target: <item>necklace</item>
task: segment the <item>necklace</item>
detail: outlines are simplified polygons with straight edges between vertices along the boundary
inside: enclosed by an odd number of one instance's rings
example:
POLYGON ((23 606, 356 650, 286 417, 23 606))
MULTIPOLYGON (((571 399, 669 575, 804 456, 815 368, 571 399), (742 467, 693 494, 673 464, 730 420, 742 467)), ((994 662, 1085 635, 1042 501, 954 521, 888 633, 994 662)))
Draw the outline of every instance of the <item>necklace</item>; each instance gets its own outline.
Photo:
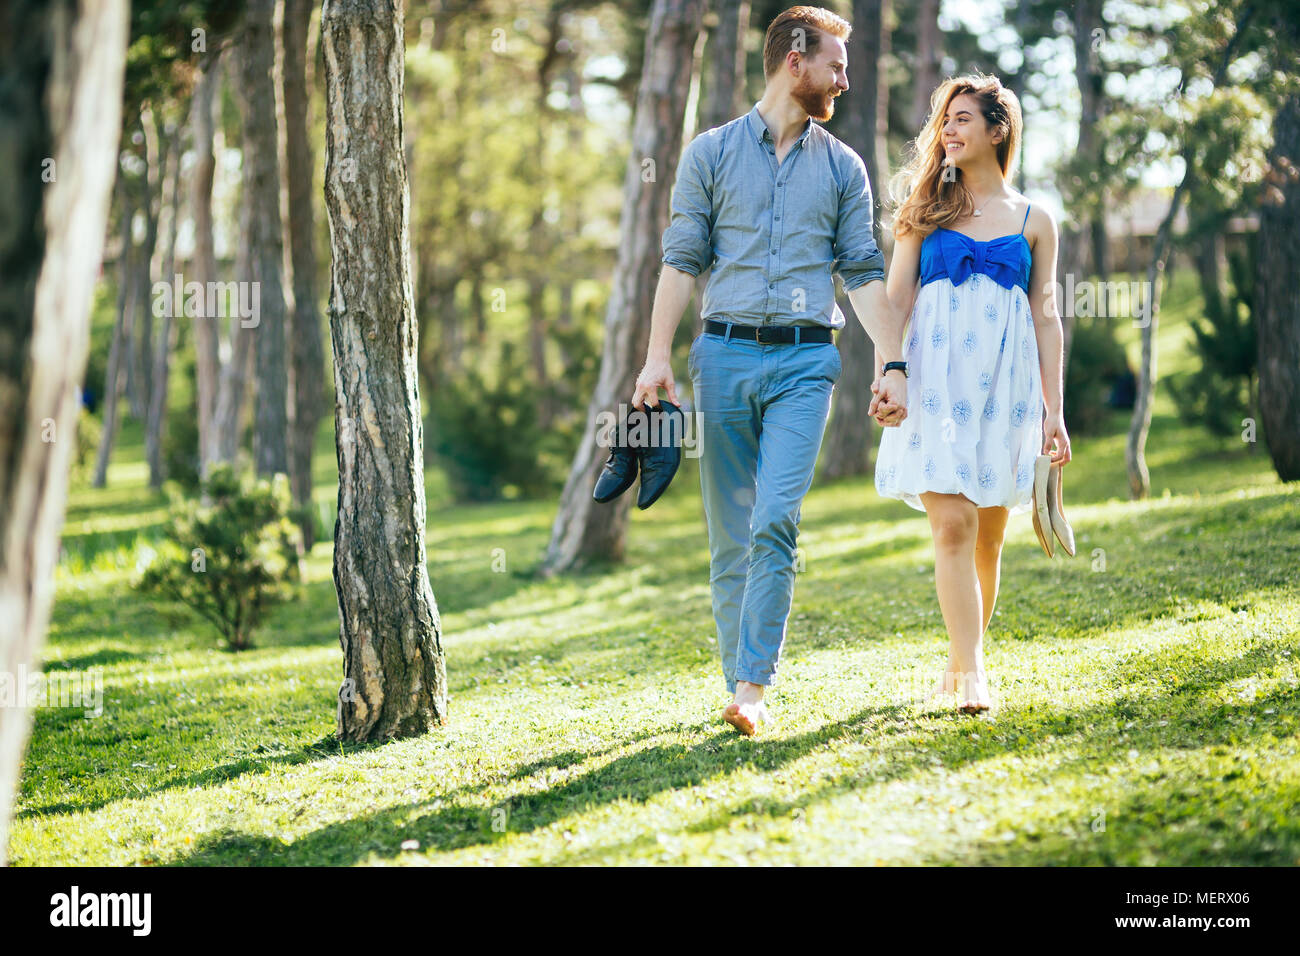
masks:
POLYGON ((972 213, 973 217, 978 217, 982 216, 982 210, 995 196, 991 195, 983 204, 972 213))

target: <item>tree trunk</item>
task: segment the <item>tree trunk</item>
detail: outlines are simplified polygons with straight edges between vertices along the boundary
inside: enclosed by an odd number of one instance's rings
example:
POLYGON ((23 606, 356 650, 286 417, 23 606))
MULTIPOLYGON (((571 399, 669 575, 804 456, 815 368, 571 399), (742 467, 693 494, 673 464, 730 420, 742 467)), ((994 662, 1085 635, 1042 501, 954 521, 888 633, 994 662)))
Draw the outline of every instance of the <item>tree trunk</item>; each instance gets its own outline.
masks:
MULTIPOLYGON (((294 310, 291 324, 290 359, 293 387, 290 399, 293 416, 289 453, 290 483, 295 504, 309 507, 312 497, 312 457, 316 432, 325 409, 326 395, 321 386, 325 369, 317 297, 318 282, 314 243, 313 185, 315 164, 310 143, 308 114, 309 100, 306 55, 312 6, 311 0, 286 0, 283 25, 283 54, 286 178, 288 202, 288 237, 292 271, 294 310)), ((309 550, 314 543, 314 523, 309 517, 301 523, 305 545, 309 550)))
MULTIPOLYGON (((150 474, 150 487, 160 488, 166 477, 162 446, 171 354, 176 333, 173 312, 184 315, 183 300, 172 302, 172 309, 164 313, 151 358, 150 390, 145 427, 145 451, 150 474)), ((157 281, 172 283, 175 270, 175 256, 181 200, 181 135, 178 129, 171 134, 174 138, 168 150, 175 157, 171 163, 169 179, 163 186, 163 195, 160 211, 167 213, 167 234, 158 270, 153 270, 157 281)))
POLYGON ((336 445, 340 479, 334 553, 334 577, 338 595, 345 680, 339 694, 338 731, 342 739, 358 741, 418 735, 447 722, 446 681, 439 614, 427 573, 421 412, 416 371, 417 337, 409 263, 409 200, 402 142, 404 66, 402 10, 396 0, 326 0, 322 13, 327 103, 325 193, 332 247, 329 309, 336 381, 336 445))
POLYGON ((745 104, 746 87, 744 38, 748 29, 750 14, 750 0, 713 0, 717 23, 712 30, 707 61, 709 65, 707 87, 700 119, 700 130, 707 130, 726 123, 747 111, 745 104))
POLYGON ((1258 337, 1259 406, 1262 429, 1276 471, 1283 481, 1300 480, 1300 297, 1295 278, 1296 263, 1300 261, 1300 238, 1296 226, 1300 213, 1300 96, 1293 93, 1279 108, 1274 121, 1274 142, 1271 148, 1266 200, 1261 207, 1254 311, 1258 337))
POLYGON ((528 279, 526 305, 529 317, 529 353, 539 397, 537 428, 545 430, 549 429, 557 411, 551 389, 551 381, 548 370, 546 349, 548 326, 545 308, 546 279, 535 274, 528 279))
POLYGON ((1194 241, 1192 253, 1198 275, 1200 289, 1205 305, 1205 313, 1217 325, 1222 321, 1226 311, 1228 293, 1225 283, 1226 267, 1226 242, 1223 230, 1224 224, 1220 223, 1214 228, 1204 230, 1194 241))
POLYGON ((249 278, 257 285, 260 309, 257 325, 240 333, 252 332, 256 338, 255 360, 257 397, 254 408, 254 460, 257 474, 264 476, 288 472, 287 378, 282 224, 280 218, 280 185, 274 84, 268 80, 273 76, 275 53, 273 18, 276 0, 249 0, 239 55, 241 74, 239 86, 243 118, 243 184, 250 201, 250 233, 243 237, 248 244, 252 269, 249 278))
MULTIPOLYGON (((1105 28, 1102 16, 1102 0, 1076 0, 1074 10, 1075 76, 1081 100, 1081 110, 1076 153, 1084 161, 1087 178, 1082 185, 1082 197, 1078 205, 1080 211, 1086 210, 1086 221, 1080 224, 1082 245, 1076 261, 1082 265, 1084 246, 1091 254, 1091 272, 1104 281, 1110 272, 1105 227, 1105 193, 1101 181, 1104 143, 1101 138, 1099 125, 1104 115, 1104 79, 1094 38, 1095 31, 1105 28)), ((1085 277, 1080 273, 1075 279, 1081 280, 1085 277)))
MULTIPOLYGON (((1145 458, 1145 444, 1151 423, 1156 377, 1155 345, 1161 291, 1160 281, 1165 272, 1173 225, 1190 185, 1188 171, 1194 167, 1193 143, 1185 142, 1182 149, 1184 172, 1174 192, 1169 208, 1156 233, 1146 278, 1149 300, 1141 337, 1141 355, 1136 396, 1126 443, 1126 463, 1132 499, 1146 498, 1150 490, 1150 480, 1145 458)), ((1240 14, 1235 29, 1225 47, 1212 80, 1212 86, 1217 89, 1223 80, 1246 25, 1256 10, 1248 5, 1240 14)))
MULTIPOLYGON (((215 128, 214 104, 220 84, 219 49, 215 49, 202 57, 191 106, 191 127, 195 156, 191 187, 191 213, 194 226, 194 253, 191 269, 192 279, 205 287, 216 279, 212 208, 212 199, 215 170, 214 142, 215 128)), ((218 317, 202 310, 192 319, 195 328, 196 378, 199 441, 200 475, 205 477, 216 458, 217 442, 215 424, 216 407, 221 368, 218 317)))
MULTIPOLYGON (((699 130, 704 131, 723 124, 748 111, 745 103, 745 59, 744 38, 749 24, 750 0, 712 0, 713 10, 704 17, 713 22, 707 48, 708 78, 704 101, 699 111, 699 130)), ((696 278, 694 293, 686 309, 686 319, 694 339, 702 332, 702 305, 704 293, 711 276, 711 267, 705 267, 696 278)))
POLYGON ((916 61, 913 93, 911 130, 920 130, 930 113, 930 98, 939 83, 939 73, 942 56, 942 35, 937 24, 940 10, 940 0, 920 0, 920 7, 918 12, 916 61))
POLYGON ((135 296, 136 272, 133 260, 132 222, 134 218, 135 208, 131 190, 127 184, 124 173, 118 165, 116 169, 117 181, 115 189, 119 199, 121 220, 121 248, 118 261, 119 286, 117 296, 117 314, 105 376, 104 393, 102 400, 103 421, 92 485, 96 488, 105 488, 107 471, 118 425, 119 408, 122 395, 131 339, 131 324, 135 308, 135 296))
MULTIPOLYGON (((86 366, 92 293, 100 263, 120 128, 121 93, 128 26, 127 4, 121 0, 77 4, 68 0, 12 1, 0 7, 0 89, 5 90, 6 108, 0 112, 0 147, 6 158, 0 191, 7 226, 0 233, 0 484, 0 670, 17 678, 38 668, 53 595, 53 576, 66 503, 67 478, 78 414, 77 390, 86 366), (54 161, 52 182, 41 180, 49 159, 54 161)), ((9 818, 32 715, 26 707, 0 706, 0 865, 6 860, 9 818)))
MULTIPOLYGON (((214 423, 216 446, 214 462, 235 463, 241 441, 245 406, 252 369, 253 349, 256 328, 245 327, 239 315, 233 313, 228 320, 228 338, 231 356, 221 369, 214 423)), ((250 234, 252 214, 249 189, 245 188, 241 191, 238 235, 245 237, 250 234)), ((235 275, 247 277, 252 269, 248 242, 241 242, 236 253, 235 275)))
MULTIPOLYGON (((851 74, 859 78, 859 94, 849 102, 842 132, 845 142, 862 156, 873 192, 876 240, 882 242, 880 219, 888 169, 884 143, 887 126, 888 82, 881 62, 888 53, 889 34, 886 25, 890 0, 854 0, 853 21, 856 25, 847 43, 851 74)), ((870 385, 874 377, 875 359, 872 342, 848 304, 846 323, 839 337, 843 371, 836 389, 823 455, 823 476, 830 479, 870 473, 872 466, 872 449, 878 435, 867 413, 871 398, 870 385)))
POLYGON ((152 357, 153 345, 152 278, 158 271, 155 261, 164 184, 166 180, 169 157, 168 138, 163 135, 161 109, 147 106, 140 113, 140 124, 145 150, 145 170, 140 179, 142 194, 140 208, 145 217, 145 239, 136 259, 137 310, 133 325, 134 338, 126 390, 131 414, 141 423, 146 421, 151 391, 152 357))
POLYGON ((633 147, 627 166, 620 228, 622 237, 605 324, 606 331, 599 380, 588 406, 585 432, 564 489, 541 573, 549 575, 580 566, 592 560, 622 560, 631 498, 626 495, 600 506, 591 495, 607 454, 596 442, 601 413, 617 414, 620 403, 629 403, 647 350, 654 293, 660 266, 660 239, 669 222, 671 190, 682 148, 682 131, 694 50, 701 23, 701 0, 655 0, 647 33, 642 77, 632 129, 633 147), (654 182, 642 182, 642 158, 653 157, 657 172, 654 182))

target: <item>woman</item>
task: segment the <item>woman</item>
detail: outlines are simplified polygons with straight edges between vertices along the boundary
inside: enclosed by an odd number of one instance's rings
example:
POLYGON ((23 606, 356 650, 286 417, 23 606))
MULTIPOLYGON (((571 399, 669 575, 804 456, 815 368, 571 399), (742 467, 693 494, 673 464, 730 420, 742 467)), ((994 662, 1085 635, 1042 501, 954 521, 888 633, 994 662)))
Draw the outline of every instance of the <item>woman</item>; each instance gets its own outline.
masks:
POLYGON ((933 94, 931 116, 915 142, 915 155, 895 180, 905 194, 894 220, 895 249, 886 287, 892 304, 911 314, 905 339, 908 414, 901 427, 884 429, 876 466, 876 490, 927 512, 935 545, 936 588, 950 643, 946 671, 930 695, 956 693, 961 711, 975 714, 990 707, 982 644, 998 592, 1001 553, 1009 515, 1031 508, 1035 460, 1041 452, 1062 465, 1070 461, 1070 444, 1062 415, 1062 330, 1054 294, 1058 234, 1051 215, 1010 187, 1023 126, 1018 99, 994 77, 974 75, 946 80, 933 94))

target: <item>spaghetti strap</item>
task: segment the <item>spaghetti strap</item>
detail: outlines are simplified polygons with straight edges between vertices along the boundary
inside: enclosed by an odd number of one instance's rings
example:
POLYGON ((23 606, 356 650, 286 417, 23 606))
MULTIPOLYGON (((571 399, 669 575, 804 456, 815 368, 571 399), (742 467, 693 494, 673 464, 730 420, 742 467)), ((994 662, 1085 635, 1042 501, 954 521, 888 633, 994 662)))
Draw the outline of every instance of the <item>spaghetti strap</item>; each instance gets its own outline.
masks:
POLYGON ((1029 212, 1032 207, 1032 203, 1027 207, 1024 221, 1022 223, 1022 227, 1020 231, 1022 235, 1026 224, 1029 212))

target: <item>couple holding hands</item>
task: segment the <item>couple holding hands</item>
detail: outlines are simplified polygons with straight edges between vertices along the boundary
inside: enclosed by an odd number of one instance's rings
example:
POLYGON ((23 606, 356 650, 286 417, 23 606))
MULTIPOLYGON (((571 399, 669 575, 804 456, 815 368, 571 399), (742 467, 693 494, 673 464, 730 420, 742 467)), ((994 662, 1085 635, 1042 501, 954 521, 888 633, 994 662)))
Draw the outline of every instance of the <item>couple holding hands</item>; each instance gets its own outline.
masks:
POLYGON ((1044 549, 1051 550, 1037 519, 1060 519, 1061 542, 1073 553, 1068 524, 1044 508, 1043 487, 1071 457, 1062 411, 1062 329, 1053 295, 1058 240, 1053 218, 1009 187, 1023 126, 1018 101, 994 76, 949 78, 933 93, 931 114, 900 177, 905 197, 893 215, 894 248, 888 270, 873 235, 872 191, 860 156, 816 123, 832 117, 835 98, 847 90, 847 20, 821 8, 802 6, 783 11, 768 28, 764 45, 765 92, 749 114, 698 135, 684 150, 673 191, 646 362, 637 381, 632 405, 658 404, 660 387, 679 404, 669 359, 673 335, 700 272, 712 268, 700 309, 705 328, 692 344, 688 364, 702 434, 701 486, 709 538, 712 605, 726 686, 734 696, 722 718, 748 736, 767 719, 763 693, 775 680, 793 595, 795 541, 842 363, 831 334, 846 322, 836 302, 832 275, 839 273, 851 305, 875 346, 876 370, 869 413, 884 428, 874 474, 877 491, 927 513, 935 545, 936 589, 950 643, 947 665, 932 694, 954 694, 963 713, 979 713, 990 705, 982 642, 997 597, 1001 554, 1009 515, 1033 509, 1044 549))

